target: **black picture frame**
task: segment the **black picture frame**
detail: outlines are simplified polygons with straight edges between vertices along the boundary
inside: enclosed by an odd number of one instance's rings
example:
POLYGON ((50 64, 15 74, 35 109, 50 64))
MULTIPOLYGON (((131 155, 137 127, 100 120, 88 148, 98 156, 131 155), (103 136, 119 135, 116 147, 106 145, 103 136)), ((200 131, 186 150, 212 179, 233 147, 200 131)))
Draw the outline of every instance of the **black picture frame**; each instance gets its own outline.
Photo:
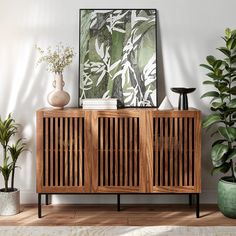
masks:
MULTIPOLYGON (((157 32, 159 32, 157 28, 158 26, 159 28, 158 19, 158 13, 157 9, 151 8, 146 8, 142 9, 138 8, 127 8, 129 9, 123 8, 81 8, 83 9, 79 9, 79 57, 79 62, 78 91, 78 107, 82 107, 82 105, 80 101, 81 95, 81 91, 80 87, 83 74, 81 74, 81 33, 82 35, 81 28, 82 21, 81 18, 82 14, 80 13, 83 11, 111 11, 109 10, 116 11, 151 11, 155 12, 155 43, 154 41, 155 47, 155 76, 156 74, 155 84, 156 94, 155 105, 147 106, 127 106, 121 103, 117 106, 124 108, 148 108, 152 107, 157 108, 158 106, 158 66, 157 68, 158 62, 158 44, 157 40, 158 38, 157 32)), ((100 97, 88 97, 91 98, 102 98, 100 97)), ((119 97, 115 97, 118 98, 119 101, 119 97)))

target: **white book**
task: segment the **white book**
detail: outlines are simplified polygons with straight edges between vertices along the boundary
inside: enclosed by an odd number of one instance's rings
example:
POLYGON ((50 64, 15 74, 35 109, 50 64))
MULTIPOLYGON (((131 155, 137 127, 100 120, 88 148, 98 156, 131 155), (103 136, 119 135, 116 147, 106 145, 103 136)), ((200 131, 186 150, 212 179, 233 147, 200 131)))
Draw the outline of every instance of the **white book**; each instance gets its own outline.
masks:
POLYGON ((96 104, 96 105, 99 104, 103 104, 101 105, 106 104, 117 105, 117 99, 115 98, 109 98, 105 99, 99 98, 97 99, 84 99, 82 100, 82 104, 93 104, 91 105, 96 104))
POLYGON ((98 105, 94 106, 90 105, 83 105, 83 109, 90 109, 105 110, 109 109, 116 110, 117 108, 117 106, 105 105, 98 105))

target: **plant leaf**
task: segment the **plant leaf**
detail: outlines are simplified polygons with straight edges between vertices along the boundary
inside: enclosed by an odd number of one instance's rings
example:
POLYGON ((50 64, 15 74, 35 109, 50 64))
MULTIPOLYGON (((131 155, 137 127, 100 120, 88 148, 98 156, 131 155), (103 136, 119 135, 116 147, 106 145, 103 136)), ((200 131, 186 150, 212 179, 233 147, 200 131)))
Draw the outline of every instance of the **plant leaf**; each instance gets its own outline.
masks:
POLYGON ((209 91, 211 92, 207 92, 201 96, 201 98, 208 97, 219 97, 219 93, 215 91, 209 91))
POLYGON ((232 127, 219 127, 218 130, 220 134, 230 142, 233 142, 236 138, 236 128, 232 127))
POLYGON ((210 55, 206 57, 207 62, 212 66, 213 66, 213 65, 216 60, 214 56, 210 55))
POLYGON ((236 44, 236 39, 235 38, 231 38, 227 41, 226 45, 229 50, 234 49, 234 48, 236 44))
POLYGON ((229 39, 231 37, 232 33, 230 28, 226 28, 225 31, 226 38, 229 39))
POLYGON ((222 121, 221 116, 220 114, 212 114, 208 116, 204 119, 202 124, 203 128, 206 128, 214 124, 215 123, 221 122, 222 121))
POLYGON ((236 150, 234 149, 230 150, 229 156, 228 154, 227 156, 227 161, 235 158, 236 156, 236 150))
POLYGON ((214 167, 218 167, 222 165, 225 161, 226 158, 225 155, 228 151, 229 149, 228 145, 222 144, 216 144, 216 145, 212 147, 211 154, 212 162, 214 167))
POLYGON ((214 79, 215 80, 219 80, 223 78, 221 74, 216 74, 212 72, 205 74, 209 77, 214 79))
POLYGON ((228 107, 231 108, 236 108, 236 98, 232 99, 228 104, 228 107))
POLYGON ((233 95, 236 95, 236 86, 235 86, 230 89, 230 93, 233 95))
POLYGON ((230 57, 231 55, 230 49, 229 51, 226 47, 219 47, 221 48, 217 48, 217 49, 227 56, 230 57))
POLYGON ((214 71, 212 67, 206 64, 200 64, 200 66, 210 70, 213 72, 214 71))
POLYGON ((211 172, 211 176, 212 175, 219 172, 226 173, 228 172, 230 168, 230 164, 226 162, 224 163, 220 166, 218 167, 214 167, 211 172))
POLYGON ((212 147, 216 145, 216 144, 220 144, 226 141, 225 139, 218 139, 220 140, 215 140, 217 141, 213 142, 212 147))
POLYGON ((214 69, 216 69, 220 68, 223 62, 222 60, 216 60, 213 64, 214 69))
POLYGON ((215 82, 207 80, 203 82, 203 84, 208 85, 215 85, 215 82))

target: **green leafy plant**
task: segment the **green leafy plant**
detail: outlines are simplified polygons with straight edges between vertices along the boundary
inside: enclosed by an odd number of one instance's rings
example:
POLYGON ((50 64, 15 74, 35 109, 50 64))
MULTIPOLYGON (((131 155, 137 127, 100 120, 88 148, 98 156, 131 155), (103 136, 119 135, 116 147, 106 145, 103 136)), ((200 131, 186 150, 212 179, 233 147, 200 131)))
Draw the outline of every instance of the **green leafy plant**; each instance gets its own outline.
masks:
POLYGON ((226 172, 231 171, 233 182, 236 182, 236 169, 234 159, 236 159, 236 87, 236 30, 232 30, 228 28, 225 31, 225 36, 221 38, 224 40, 224 46, 216 49, 224 55, 223 59, 218 59, 211 55, 206 57, 207 63, 200 65, 210 71, 206 75, 210 78, 202 83, 202 84, 213 86, 214 89, 203 94, 201 98, 211 97, 210 106, 212 113, 203 120, 203 127, 208 129, 215 125, 216 130, 210 135, 215 137, 215 140, 212 145, 211 153, 211 157, 214 168, 213 167, 212 173, 217 172, 228 173, 226 172))
POLYGON ((11 114, 9 114, 7 118, 4 120, 0 117, 0 143, 2 147, 3 151, 3 157, 2 166, 0 166, 0 173, 2 174, 4 181, 4 191, 7 192, 14 191, 14 183, 16 164, 19 157, 22 152, 26 150, 26 145, 23 141, 22 138, 18 139, 15 143, 10 143, 11 139, 17 132, 18 127, 14 120, 11 116, 11 114), (12 179, 11 180, 11 188, 9 188, 8 183, 11 175, 12 179))

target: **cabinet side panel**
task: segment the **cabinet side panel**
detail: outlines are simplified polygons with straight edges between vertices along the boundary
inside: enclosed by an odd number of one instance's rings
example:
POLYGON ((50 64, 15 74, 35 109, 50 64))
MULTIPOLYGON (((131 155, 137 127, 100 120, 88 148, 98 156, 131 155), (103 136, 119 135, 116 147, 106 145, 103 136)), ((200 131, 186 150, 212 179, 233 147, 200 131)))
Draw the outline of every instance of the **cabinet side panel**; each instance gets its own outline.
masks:
POLYGON ((39 111, 36 114, 36 143, 37 147, 36 148, 36 182, 37 180, 36 189, 37 193, 39 193, 42 191, 43 179, 43 148, 44 150, 43 143, 44 138, 43 133, 44 133, 43 122, 43 112, 39 111))
POLYGON ((195 130, 196 130, 194 140, 195 140, 194 144, 195 154, 195 161, 196 159, 195 168, 195 182, 196 192, 201 192, 201 113, 199 110, 197 113, 196 111, 195 122, 196 123, 195 130))

